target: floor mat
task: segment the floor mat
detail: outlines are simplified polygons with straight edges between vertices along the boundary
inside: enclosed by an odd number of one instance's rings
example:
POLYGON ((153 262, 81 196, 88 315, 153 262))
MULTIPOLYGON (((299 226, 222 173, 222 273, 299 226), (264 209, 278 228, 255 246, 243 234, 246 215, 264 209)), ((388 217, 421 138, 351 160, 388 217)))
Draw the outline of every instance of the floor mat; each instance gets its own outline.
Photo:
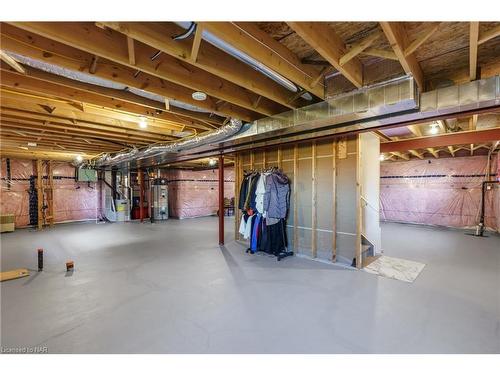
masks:
POLYGON ((381 276, 406 282, 413 282, 418 276, 425 266, 425 264, 409 260, 385 256, 382 256, 362 269, 367 272, 381 276))

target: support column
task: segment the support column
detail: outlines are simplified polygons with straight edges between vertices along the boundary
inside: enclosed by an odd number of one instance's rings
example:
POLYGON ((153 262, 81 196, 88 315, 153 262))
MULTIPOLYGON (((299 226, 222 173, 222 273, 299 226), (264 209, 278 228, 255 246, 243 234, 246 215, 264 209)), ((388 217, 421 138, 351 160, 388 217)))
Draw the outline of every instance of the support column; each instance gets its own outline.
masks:
POLYGON ((219 245, 224 245, 224 156, 220 154, 218 161, 218 178, 219 200, 219 213, 218 217, 219 221, 219 245))
POLYGON ((139 191, 140 189, 139 196, 139 214, 140 222, 142 223, 144 219, 143 211, 144 201, 144 176, 143 171, 144 170, 140 169, 139 168, 138 173, 139 191))

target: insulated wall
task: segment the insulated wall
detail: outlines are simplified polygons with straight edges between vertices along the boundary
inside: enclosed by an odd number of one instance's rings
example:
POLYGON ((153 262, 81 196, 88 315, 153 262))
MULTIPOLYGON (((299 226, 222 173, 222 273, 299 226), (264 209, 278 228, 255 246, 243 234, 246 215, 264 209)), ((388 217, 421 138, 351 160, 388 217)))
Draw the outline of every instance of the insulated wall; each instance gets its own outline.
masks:
MULTIPOLYGON (((264 150, 250 151, 239 153, 236 158, 236 185, 238 193, 244 172, 276 166, 281 168, 291 181, 291 197, 287 225, 289 249, 300 255, 331 261, 339 261, 350 264, 357 253, 357 243, 359 239, 358 214, 359 191, 357 182, 358 156, 358 136, 352 136, 348 138, 333 140, 320 140, 292 145, 285 145, 264 150)), ((238 233, 241 211, 236 216, 235 231, 237 239, 241 239, 238 233)))
MULTIPOLYGON (((1 158, 1 174, 0 207, 1 214, 14 214, 16 227, 25 227, 33 223, 34 209, 36 212, 36 204, 33 208, 33 199, 31 199, 31 219, 30 215, 30 196, 36 195, 36 169, 33 161, 28 160, 1 158)), ((75 182, 75 169, 70 163, 53 161, 54 191, 54 222, 60 222, 95 219, 97 213, 98 195, 96 183, 75 182)))
MULTIPOLYGON (((463 228, 471 228, 478 224, 481 204, 481 194, 482 182, 486 179, 488 160, 487 156, 460 157, 381 163, 380 198, 382 220, 463 228)), ((499 204, 498 185, 486 193, 485 206, 485 223, 487 228, 499 230, 499 204)), ((496 179, 498 157, 491 159, 490 165, 491 179, 496 179)))
MULTIPOLYGON (((162 176, 167 178, 168 182, 169 204, 169 216, 179 219, 216 215, 218 210, 218 169, 197 171, 189 170, 178 170, 174 169, 162 171, 162 176)), ((234 168, 225 168, 224 173, 224 197, 230 199, 234 198, 234 168)))

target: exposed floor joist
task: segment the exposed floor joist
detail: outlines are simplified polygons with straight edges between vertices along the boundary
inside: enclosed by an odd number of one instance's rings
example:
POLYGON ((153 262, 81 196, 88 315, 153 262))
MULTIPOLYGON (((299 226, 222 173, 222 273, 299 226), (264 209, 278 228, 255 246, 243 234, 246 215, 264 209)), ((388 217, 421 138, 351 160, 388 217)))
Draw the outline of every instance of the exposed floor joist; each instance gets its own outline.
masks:
POLYGON ((348 52, 345 44, 342 40, 327 23, 315 22, 287 22, 292 29, 324 58, 352 83, 357 87, 363 86, 362 71, 362 66, 359 60, 354 56, 343 64, 339 61, 348 52))

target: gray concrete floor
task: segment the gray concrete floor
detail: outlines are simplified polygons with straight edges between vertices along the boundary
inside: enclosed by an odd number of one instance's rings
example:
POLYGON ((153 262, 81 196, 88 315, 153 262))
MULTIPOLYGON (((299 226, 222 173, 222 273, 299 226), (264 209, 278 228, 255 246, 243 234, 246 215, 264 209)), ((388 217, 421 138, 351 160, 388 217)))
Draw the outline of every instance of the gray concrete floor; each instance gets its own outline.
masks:
MULTIPOLYGON (((112 224, 70 224, 39 232, 21 230, 1 236, 1 270, 21 267, 36 268, 36 247, 45 248, 45 269, 42 273, 33 272, 29 277, 1 283, 1 346, 6 347, 45 346, 53 353, 500 353, 500 237, 479 238, 466 236, 462 232, 396 224, 383 224, 383 243, 385 254, 427 263, 425 269, 413 284, 402 282, 295 257, 278 262, 274 258, 246 255, 241 246, 232 241, 221 251, 217 245, 216 218, 202 218, 151 225, 136 223, 112 224), (71 276, 65 274, 65 260, 75 260, 76 271, 71 276)), ((228 218, 227 239, 231 238, 233 223, 228 218)))

